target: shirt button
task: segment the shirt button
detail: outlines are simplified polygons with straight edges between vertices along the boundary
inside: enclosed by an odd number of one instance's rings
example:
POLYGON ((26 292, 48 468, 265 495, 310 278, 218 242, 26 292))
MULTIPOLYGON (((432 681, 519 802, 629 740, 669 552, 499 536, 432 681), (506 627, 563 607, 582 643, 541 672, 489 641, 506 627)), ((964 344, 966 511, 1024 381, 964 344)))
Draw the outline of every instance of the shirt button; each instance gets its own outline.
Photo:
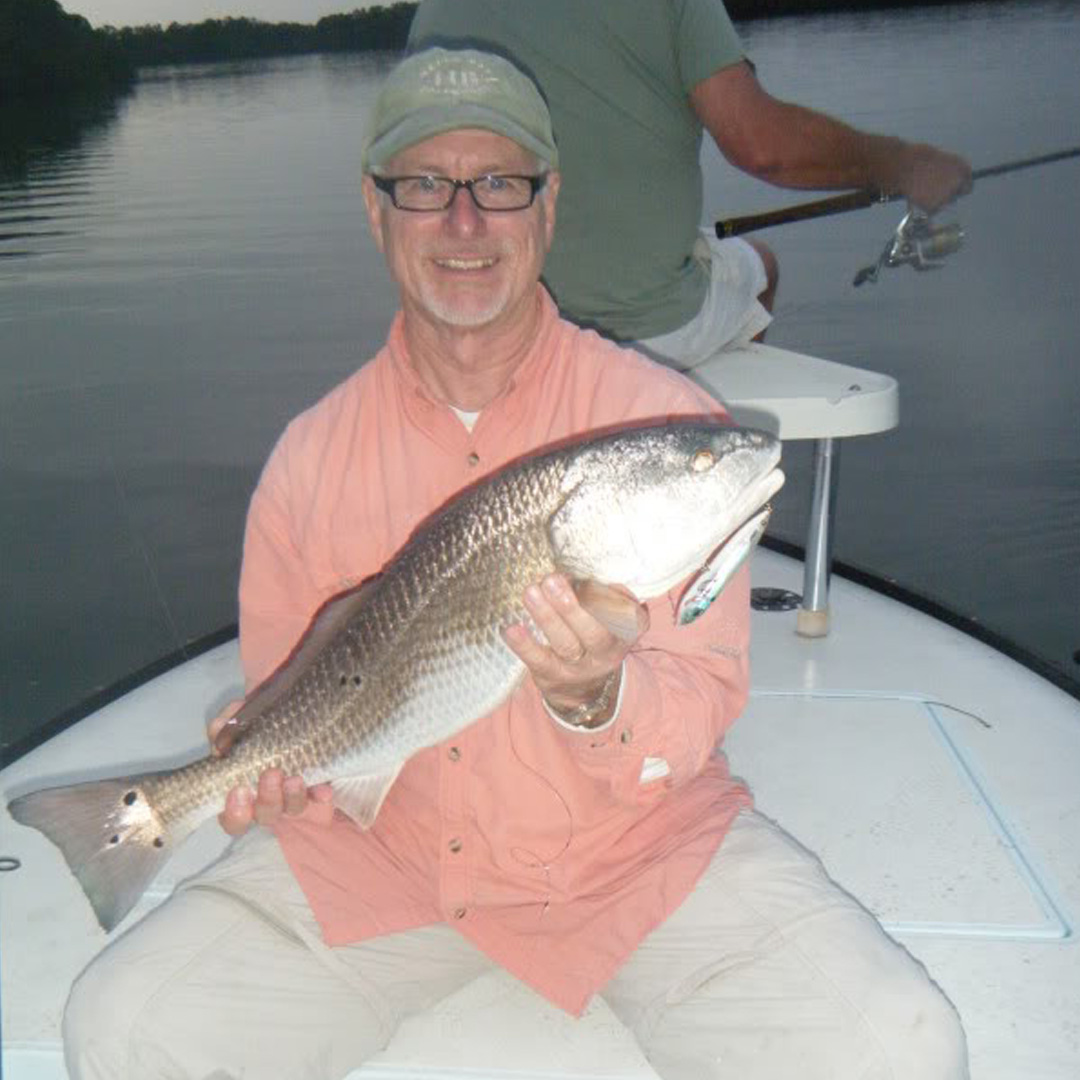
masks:
POLYGON ((467 457, 467 462, 470 467, 474 467, 478 465, 480 460, 479 455, 472 451, 467 457))
POLYGON ((450 852, 455 854, 461 851, 463 846, 462 842, 459 838, 454 838, 449 842, 448 847, 450 852))
POLYGON ((454 910, 454 918, 458 920, 464 918, 467 913, 467 909, 463 907, 460 907, 454 910))
POLYGON ((456 762, 460 760, 461 756, 460 748, 456 746, 453 746, 448 749, 448 756, 450 760, 456 762))
POLYGON ((624 745, 629 744, 632 740, 632 731, 629 729, 625 729, 620 736, 620 740, 624 745))

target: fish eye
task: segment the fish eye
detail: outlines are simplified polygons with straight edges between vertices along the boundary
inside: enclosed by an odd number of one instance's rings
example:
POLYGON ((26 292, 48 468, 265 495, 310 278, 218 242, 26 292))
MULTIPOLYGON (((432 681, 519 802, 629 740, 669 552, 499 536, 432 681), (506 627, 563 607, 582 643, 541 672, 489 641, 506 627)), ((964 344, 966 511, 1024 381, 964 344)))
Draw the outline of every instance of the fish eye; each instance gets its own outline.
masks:
POLYGON ((702 472, 708 470, 714 465, 716 460, 715 455, 710 449, 700 449, 694 453, 691 459, 691 467, 694 472, 702 472))

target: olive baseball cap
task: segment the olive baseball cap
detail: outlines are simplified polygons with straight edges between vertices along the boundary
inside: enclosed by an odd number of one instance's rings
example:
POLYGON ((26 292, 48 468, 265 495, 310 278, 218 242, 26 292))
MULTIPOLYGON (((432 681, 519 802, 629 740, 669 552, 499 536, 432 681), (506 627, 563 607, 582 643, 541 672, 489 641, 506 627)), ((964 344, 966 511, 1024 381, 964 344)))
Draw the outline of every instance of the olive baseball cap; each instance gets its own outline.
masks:
POLYGON ((363 146, 362 168, 365 173, 376 171, 400 151, 437 134, 465 128, 480 128, 508 137, 537 156, 550 168, 558 168, 558 155, 547 105, 534 82, 510 61, 498 55, 471 49, 451 50, 435 46, 410 55, 391 71, 376 100, 363 146))

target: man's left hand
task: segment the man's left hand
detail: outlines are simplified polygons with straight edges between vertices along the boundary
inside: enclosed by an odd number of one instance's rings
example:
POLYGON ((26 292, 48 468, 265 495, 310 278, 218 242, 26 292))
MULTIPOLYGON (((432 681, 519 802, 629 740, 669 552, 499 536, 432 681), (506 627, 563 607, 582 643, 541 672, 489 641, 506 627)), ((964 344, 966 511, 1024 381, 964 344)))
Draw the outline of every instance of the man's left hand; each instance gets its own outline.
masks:
POLYGON ((972 170, 967 161, 955 154, 924 144, 906 144, 901 156, 897 190, 912 204, 927 212, 932 213, 972 189, 972 170))
POLYGON ((611 675, 620 667, 624 658, 649 625, 648 611, 625 590, 610 586, 591 586, 594 597, 606 593, 613 606, 634 607, 637 631, 632 638, 618 636, 581 604, 571 585, 562 574, 553 574, 525 591, 524 602, 529 614, 546 641, 537 640, 525 625, 516 624, 504 631, 507 644, 524 663, 545 700, 557 710, 571 709, 594 701, 611 675))

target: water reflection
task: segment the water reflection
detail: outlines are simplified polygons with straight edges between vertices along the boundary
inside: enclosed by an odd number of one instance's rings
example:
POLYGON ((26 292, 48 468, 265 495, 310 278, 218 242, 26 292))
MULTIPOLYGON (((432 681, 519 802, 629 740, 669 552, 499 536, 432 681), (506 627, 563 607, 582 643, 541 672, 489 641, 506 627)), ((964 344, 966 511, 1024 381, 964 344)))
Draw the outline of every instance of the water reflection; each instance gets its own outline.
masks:
MULTIPOLYGON (((285 423, 378 349, 398 300, 364 224, 357 174, 366 107, 393 57, 343 54, 156 71, 143 77, 132 96, 1 117, 0 121, 0 392, 0 611, 0 749, 93 692, 233 621, 245 505, 260 467, 285 423)), ((1072 210, 1080 161, 986 183, 956 209, 970 235, 965 250, 937 276, 898 270, 873 288, 851 289, 853 270, 875 256, 898 218, 896 206, 771 231, 784 274, 774 343, 893 374, 901 381, 901 430, 844 447, 837 556, 921 591, 1038 651, 1062 670, 1074 671, 1080 523, 1078 328, 1075 311, 1080 220, 1072 210)), ((857 20, 763 20, 750 26, 749 43, 770 88, 864 124, 958 147, 979 166, 1075 142, 1075 5, 1067 27, 1058 25, 1058 8, 1006 4, 1022 22, 1009 28, 966 17, 951 34, 944 15, 876 15, 873 35, 857 20)), ((706 204, 717 217, 773 207, 776 193, 733 174, 714 158, 706 161, 706 204)), ((795 442, 784 451, 789 482, 779 497, 771 531, 795 541, 804 537, 809 449, 795 442)))
POLYGON ((83 96, 58 101, 10 102, 0 105, 0 259, 28 258, 54 250, 56 240, 74 235, 92 187, 87 176, 110 128, 118 122, 124 100, 131 91, 83 96))
POLYGON ((82 114, 85 126, 56 121, 6 155, 12 166, 0 182, 0 249, 23 254, 0 260, 0 609, 12 614, 0 623, 0 753, 80 700, 233 622, 244 514, 259 468, 288 419, 311 403, 381 345, 396 298, 363 222, 357 170, 368 90, 381 61, 357 56, 230 63, 201 78, 188 69, 156 72, 110 109, 82 114))

